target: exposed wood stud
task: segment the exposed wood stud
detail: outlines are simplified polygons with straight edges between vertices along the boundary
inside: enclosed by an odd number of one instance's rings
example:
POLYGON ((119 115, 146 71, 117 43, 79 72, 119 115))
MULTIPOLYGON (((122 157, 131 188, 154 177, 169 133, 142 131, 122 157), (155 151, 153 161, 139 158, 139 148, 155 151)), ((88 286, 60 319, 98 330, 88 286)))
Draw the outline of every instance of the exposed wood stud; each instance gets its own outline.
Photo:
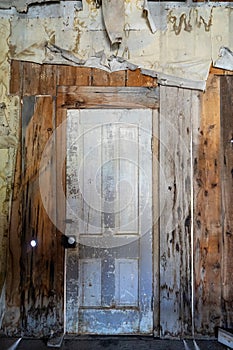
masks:
POLYGON ((221 298, 221 237, 222 233, 221 222, 221 199, 220 162, 220 94, 219 77, 210 74, 207 83, 206 93, 202 94, 201 103, 201 113, 199 123, 194 130, 194 144, 193 148, 194 168, 194 240, 195 284, 195 330, 198 335, 213 335, 216 327, 221 324, 222 317, 221 298))

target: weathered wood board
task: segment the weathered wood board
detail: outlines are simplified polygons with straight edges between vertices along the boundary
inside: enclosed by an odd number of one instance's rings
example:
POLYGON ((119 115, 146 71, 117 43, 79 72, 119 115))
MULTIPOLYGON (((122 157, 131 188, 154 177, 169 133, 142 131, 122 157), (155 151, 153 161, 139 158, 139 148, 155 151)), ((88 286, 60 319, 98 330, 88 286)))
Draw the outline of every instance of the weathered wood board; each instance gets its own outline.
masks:
POLYGON ((233 197, 233 76, 225 76, 220 78, 220 89, 221 121, 221 143, 222 171, 221 175, 222 187, 222 204, 223 208, 222 239, 223 248, 222 253, 222 315, 224 327, 233 328, 233 271, 232 267, 233 263, 233 207, 232 203, 233 197))
MULTIPOLYGON (((154 197, 154 208, 160 209, 160 232, 155 230, 154 250, 161 259, 154 261, 155 284, 154 289, 154 307, 158 309, 154 319, 156 336, 167 337, 182 337, 197 336, 214 336, 216 326, 231 327, 233 323, 232 266, 232 176, 232 76, 223 76, 223 71, 215 69, 209 77, 205 93, 170 87, 162 87, 159 120, 155 115, 153 148, 156 147, 154 163, 159 159, 160 167, 159 174, 154 169, 154 183, 158 180, 160 184, 159 199, 154 197)), ((77 107, 76 102, 80 103, 82 108, 96 107, 98 102, 101 108, 105 105, 105 101, 87 95, 87 88, 92 88, 96 91, 119 89, 124 92, 124 88, 130 86, 140 90, 142 86, 153 95, 157 79, 143 76, 136 71, 109 73, 90 68, 44 65, 13 61, 10 93, 21 96, 23 103, 22 135, 17 157, 9 237, 8 268, 6 291, 7 310, 4 322, 8 334, 20 334, 22 330, 25 335, 48 335, 51 330, 63 331, 63 315, 64 252, 61 242, 61 233, 64 229, 65 215, 65 206, 62 195, 54 190, 58 181, 62 181, 62 188, 65 194, 65 152, 66 136, 61 132, 55 141, 57 174, 48 176, 44 185, 48 188, 49 207, 58 221, 61 232, 56 231, 45 210, 40 195, 38 177, 40 166, 40 159, 47 141, 55 132, 55 128, 65 123, 67 108, 77 107), (35 234, 40 244, 33 250, 27 243, 35 234), (76 101, 75 96, 78 90, 84 92, 84 100, 76 101), (62 180, 57 173, 62 167, 62 180)), ((135 101, 143 107, 143 103, 136 93, 134 100, 129 101, 125 98, 126 107, 130 108, 135 101)))
POLYGON ((58 107, 70 109, 77 108, 104 108, 104 106, 111 108, 158 108, 158 88, 154 89, 135 87, 125 87, 78 87, 71 86, 67 87, 58 87, 58 107), (128 96, 130 93, 130 99, 128 96))
POLYGON ((193 130, 193 157, 194 179, 194 244, 195 300, 194 310, 195 318, 195 332, 200 335, 214 335, 215 327, 221 324, 222 315, 221 296, 221 276, 222 270, 221 266, 222 252, 222 234, 221 179, 220 166, 221 162, 220 153, 220 94, 219 77, 210 74, 207 84, 207 90, 201 97, 201 113, 196 116, 195 124, 193 130))
POLYGON ((191 262, 191 199, 192 174, 191 167, 191 140, 192 126, 191 122, 194 109, 198 110, 198 92, 182 89, 170 87, 160 87, 160 135, 159 139, 160 145, 160 239, 160 315, 161 337, 171 337, 190 336, 192 333, 192 301, 191 278, 192 269, 191 262))

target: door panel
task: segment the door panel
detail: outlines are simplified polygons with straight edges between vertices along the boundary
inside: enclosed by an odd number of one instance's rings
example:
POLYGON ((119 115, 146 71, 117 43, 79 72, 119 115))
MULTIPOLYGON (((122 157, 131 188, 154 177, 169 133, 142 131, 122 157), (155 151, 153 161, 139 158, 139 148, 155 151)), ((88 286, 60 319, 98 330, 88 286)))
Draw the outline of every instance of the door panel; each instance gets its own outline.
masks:
MULTIPOLYGON (((78 290, 77 295, 67 296, 67 309, 70 310, 70 305, 73 301, 76 308, 74 312, 77 316, 75 323, 69 322, 69 313, 67 313, 67 331, 72 333, 109 334, 115 334, 152 333, 153 327, 151 306, 152 302, 152 173, 151 139, 152 133, 152 110, 148 109, 141 110, 107 109, 102 110, 93 109, 89 110, 69 110, 67 122, 67 215, 66 235, 75 235, 78 245, 75 252, 67 253, 69 262, 69 254, 76 254, 78 258, 76 281, 78 290)), ((71 268, 67 264, 67 282, 69 285, 69 275, 71 268)))

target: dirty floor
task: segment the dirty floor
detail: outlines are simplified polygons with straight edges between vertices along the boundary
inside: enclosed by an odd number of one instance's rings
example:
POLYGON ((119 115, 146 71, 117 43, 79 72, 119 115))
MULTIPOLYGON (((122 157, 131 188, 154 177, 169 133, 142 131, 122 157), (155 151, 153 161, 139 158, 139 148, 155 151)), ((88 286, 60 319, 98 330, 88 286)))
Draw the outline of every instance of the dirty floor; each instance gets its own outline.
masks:
MULTIPOLYGON (((148 337, 72 337, 65 337, 60 348, 62 350, 111 350, 115 349, 124 350, 186 350, 226 350, 227 348, 216 340, 199 340, 195 341, 189 340, 185 341, 177 340, 161 340, 148 337)), ((45 340, 31 339, 19 339, 0 337, 0 350, 45 350, 54 349, 51 347, 47 347, 45 340)))

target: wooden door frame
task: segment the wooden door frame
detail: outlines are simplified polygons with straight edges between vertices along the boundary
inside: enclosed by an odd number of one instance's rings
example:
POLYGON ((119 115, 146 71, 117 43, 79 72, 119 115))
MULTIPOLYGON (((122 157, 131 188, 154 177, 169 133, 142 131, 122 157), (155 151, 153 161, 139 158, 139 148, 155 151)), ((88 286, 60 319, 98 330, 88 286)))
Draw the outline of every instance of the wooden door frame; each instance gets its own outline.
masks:
MULTIPOLYGON (((159 178, 159 113, 159 87, 154 88, 138 87, 104 87, 82 86, 58 86, 57 93, 57 127, 66 121, 67 115, 67 110, 72 109, 104 109, 108 108, 135 109, 152 109, 152 137, 151 141, 152 155, 152 215, 153 219, 152 236, 152 247, 153 255, 152 259, 153 291, 153 298, 152 302, 153 314, 153 328, 154 336, 158 337, 160 333, 160 302, 159 298, 160 294, 159 289, 159 240, 159 200, 158 196, 159 178)), ((59 163, 59 159, 65 159, 66 145, 66 135, 63 133, 57 143, 57 167, 63 166, 63 187, 65 184, 65 169, 64 164, 59 163)), ((65 333, 67 328, 66 311, 66 294, 67 290, 66 281, 67 254, 64 263, 64 327, 65 333)), ((58 207, 57 208, 57 217, 63 219, 63 226, 65 226, 65 219, 66 212, 64 204, 57 198, 58 207)), ((72 272, 75 276, 78 272, 74 265, 78 265, 76 260, 74 254, 72 258, 74 268, 72 272)))

